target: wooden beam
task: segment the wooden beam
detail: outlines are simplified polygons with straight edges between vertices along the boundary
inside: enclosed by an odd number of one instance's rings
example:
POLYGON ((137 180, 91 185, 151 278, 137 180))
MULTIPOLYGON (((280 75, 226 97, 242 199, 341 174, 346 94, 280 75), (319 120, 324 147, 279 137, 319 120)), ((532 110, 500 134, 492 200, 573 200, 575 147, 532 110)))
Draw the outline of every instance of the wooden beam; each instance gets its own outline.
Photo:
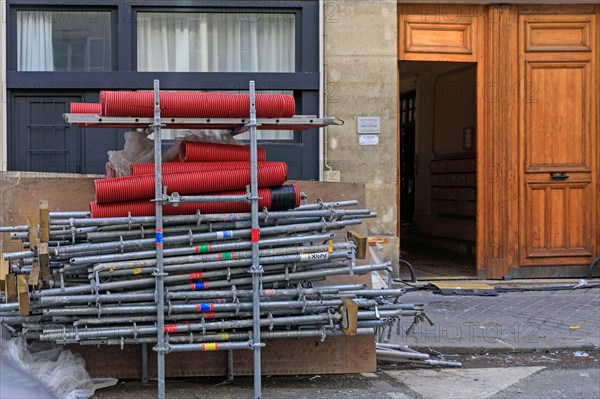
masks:
POLYGON ((28 239, 31 249, 35 248, 35 246, 38 240, 37 227, 37 220, 35 216, 29 216, 27 217, 28 223, 28 239))
POLYGON ((6 275, 5 283, 6 287, 5 296, 5 302, 8 303, 15 302, 17 299, 17 284, 16 275, 14 274, 10 274, 6 275))
POLYGON ((19 316, 28 316, 30 312, 29 299, 28 279, 26 275, 17 275, 17 287, 19 310, 19 316))
POLYGON ((37 250, 38 254, 38 258, 40 267, 40 272, 42 279, 43 283, 47 283, 51 277, 51 272, 49 262, 48 243, 44 242, 39 242, 37 250))
POLYGON ((39 215, 40 219, 39 228, 39 238, 40 242, 45 243, 49 242, 49 208, 47 200, 40 200, 39 205, 39 215))
POLYGON ((367 237, 353 230, 347 231, 347 236, 348 240, 352 242, 356 247, 356 252, 355 257, 358 259, 366 259, 367 240, 368 242, 367 237))
POLYGON ((6 276, 9 274, 10 270, 10 266, 9 261, 4 260, 4 255, 1 251, 0 254, 0 290, 4 291, 6 290, 5 286, 6 276))
POLYGON ((342 300, 343 304, 340 310, 342 314, 342 319, 341 328, 344 333, 349 336, 357 336, 358 304, 351 299, 343 296, 342 300))

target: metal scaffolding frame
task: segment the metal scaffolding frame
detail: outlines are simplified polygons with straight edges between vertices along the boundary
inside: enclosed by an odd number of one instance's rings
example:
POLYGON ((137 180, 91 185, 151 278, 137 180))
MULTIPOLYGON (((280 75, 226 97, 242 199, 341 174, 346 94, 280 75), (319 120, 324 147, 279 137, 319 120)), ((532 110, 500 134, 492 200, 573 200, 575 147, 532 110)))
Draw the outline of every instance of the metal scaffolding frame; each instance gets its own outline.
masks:
MULTIPOLYGON (((262 126, 267 129, 290 130, 305 130, 311 127, 334 125, 344 123, 334 118, 321 118, 303 115, 290 118, 256 118, 256 104, 255 81, 249 81, 249 118, 161 118, 160 97, 160 82, 154 79, 154 118, 130 117, 109 117, 87 114, 64 114, 66 122, 84 127, 131 127, 152 129, 154 135, 155 199, 156 213, 154 218, 124 218, 131 227, 132 220, 141 224, 153 221, 155 225, 155 240, 154 292, 157 322, 155 343, 150 339, 148 343, 154 343, 153 351, 157 351, 158 399, 166 399, 165 353, 178 351, 205 350, 203 345, 172 345, 165 341, 165 278, 169 275, 165 270, 163 245, 174 238, 164 239, 163 222, 169 218, 163 219, 163 205, 185 202, 197 203, 226 201, 231 202, 249 202, 251 207, 249 215, 250 227, 242 238, 249 237, 251 244, 251 264, 250 268, 252 288, 252 332, 246 340, 219 345, 219 350, 228 350, 228 379, 233 379, 233 349, 248 349, 253 351, 254 399, 262 398, 261 359, 261 348, 265 345, 261 341, 261 335, 266 336, 261 331, 261 310, 260 295, 262 291, 263 274, 264 270, 260 262, 260 227, 259 220, 265 220, 270 216, 268 211, 259 211, 257 143, 257 130, 262 126), (162 182, 162 155, 161 128, 204 128, 229 130, 233 135, 248 131, 250 136, 250 180, 246 195, 230 196, 179 196, 176 192, 168 196, 162 182)), ((318 211, 324 209, 319 205, 299 207, 298 217, 303 217, 302 211, 318 211)), ((54 217, 74 218, 86 215, 78 213, 57 214, 54 217)), ((338 225, 352 225, 360 222, 355 219, 332 223, 338 225)), ((147 342, 142 343, 142 358, 147 360, 147 342)), ((200 218, 207 215, 171 217, 171 219, 200 218)), ((347 204, 333 204, 323 212, 332 213, 335 206, 347 204)), ((147 365, 143 370, 143 380, 147 382, 147 365)), ((320 222, 305 225, 317 227, 320 222)), ((19 232, 17 227, 6 231, 19 232)), ((343 270, 352 273, 352 267, 343 270)), ((369 217, 369 215, 360 214, 355 216, 369 217)), ((324 223, 323 230, 330 226, 324 223)), ((68 251, 67 246, 60 249, 68 251)), ((320 273, 307 271, 308 274, 320 273)), ((349 213, 348 218, 354 217, 349 213)))
POLYGON ((255 84, 250 80, 248 118, 190 119, 165 118, 161 116, 160 82, 155 79, 153 95, 154 118, 125 117, 113 118, 99 115, 63 114, 66 122, 82 127, 143 129, 154 134, 154 194, 148 196, 155 206, 155 215, 91 219, 89 212, 51 212, 40 203, 40 225, 36 226, 33 216, 25 226, 0 226, 0 233, 10 233, 11 238, 21 240, 24 250, 2 254, 2 269, 11 274, 11 301, 0 304, 0 323, 20 324, 21 334, 30 339, 87 345, 112 345, 141 344, 142 382, 148 382, 148 344, 157 354, 158 399, 166 398, 166 354, 170 352, 209 351, 219 350, 227 352, 227 379, 233 380, 233 350, 240 349, 253 350, 254 399, 262 398, 261 357, 262 339, 313 337, 372 334, 390 330, 400 316, 424 317, 421 305, 397 303, 404 290, 366 290, 363 284, 332 285, 319 287, 303 286, 306 282, 325 280, 326 276, 364 274, 391 269, 390 263, 355 265, 356 242, 333 242, 333 231, 362 223, 362 219, 377 216, 367 209, 340 209, 358 205, 358 201, 317 202, 282 211, 259 210, 257 133, 259 129, 305 130, 340 123, 335 119, 301 115, 288 118, 257 118, 255 84), (249 181, 243 194, 234 196, 169 194, 163 180, 162 129, 180 126, 249 132, 249 181), (251 210, 241 213, 203 214, 164 216, 164 206, 182 203, 231 202, 246 202, 251 210), (38 290, 30 293, 25 278, 28 273, 38 290), (386 297, 397 298, 391 303, 386 297))

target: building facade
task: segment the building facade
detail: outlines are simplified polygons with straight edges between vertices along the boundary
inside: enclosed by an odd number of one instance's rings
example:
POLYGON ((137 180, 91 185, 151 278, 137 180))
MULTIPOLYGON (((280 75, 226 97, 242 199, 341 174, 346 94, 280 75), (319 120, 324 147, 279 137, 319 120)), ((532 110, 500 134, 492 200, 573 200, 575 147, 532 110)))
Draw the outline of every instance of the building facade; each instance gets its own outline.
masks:
POLYGON ((386 238, 383 257, 394 260, 399 256, 401 224, 407 222, 424 235, 451 239, 473 252, 479 277, 581 276, 600 250, 600 132, 599 103, 600 81, 600 7, 596 1, 552 2, 489 1, 453 3, 380 0, 288 1, 97 1, 88 5, 78 0, 47 1, 9 0, 6 5, 4 62, 6 75, 2 162, 6 169, 84 173, 103 173, 106 151, 123 146, 122 132, 67 127, 61 119, 71 101, 97 101, 99 89, 149 89, 155 77, 166 90, 243 90, 250 79, 256 80, 258 90, 294 93, 298 113, 331 115, 345 120, 345 125, 291 135, 271 131, 262 138, 270 159, 288 161, 291 178, 365 183, 367 205, 380 216, 368 222, 370 234, 386 238), (374 128, 363 130, 363 120, 376 121, 374 128))

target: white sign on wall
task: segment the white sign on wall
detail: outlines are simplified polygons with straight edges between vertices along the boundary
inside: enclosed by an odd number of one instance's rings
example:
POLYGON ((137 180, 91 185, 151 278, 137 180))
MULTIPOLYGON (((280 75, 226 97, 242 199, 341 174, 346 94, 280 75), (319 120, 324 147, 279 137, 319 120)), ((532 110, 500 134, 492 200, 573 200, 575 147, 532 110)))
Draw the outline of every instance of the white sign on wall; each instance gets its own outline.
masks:
POLYGON ((380 117, 364 116, 358 116, 357 119, 357 134, 380 134, 380 117))
POLYGON ((379 144, 379 136, 375 135, 363 135, 359 136, 359 144, 362 146, 374 146, 379 144))

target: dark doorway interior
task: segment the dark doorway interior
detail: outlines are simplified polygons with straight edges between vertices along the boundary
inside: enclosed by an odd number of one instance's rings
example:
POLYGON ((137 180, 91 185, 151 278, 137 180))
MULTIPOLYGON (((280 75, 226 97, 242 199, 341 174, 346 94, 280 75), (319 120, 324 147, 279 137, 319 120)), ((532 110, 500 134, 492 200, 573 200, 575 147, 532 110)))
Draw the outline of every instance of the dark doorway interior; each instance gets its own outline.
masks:
POLYGON ((448 278, 476 278, 476 272, 476 145, 476 63, 427 62, 400 62, 400 194, 401 256, 413 265, 419 279, 448 278))
POLYGON ((414 189, 415 191, 415 115, 416 91, 412 90, 401 94, 400 99, 401 120, 400 135, 400 163, 401 177, 400 181, 401 199, 401 220, 405 223, 412 223, 414 214, 415 200, 414 189))

